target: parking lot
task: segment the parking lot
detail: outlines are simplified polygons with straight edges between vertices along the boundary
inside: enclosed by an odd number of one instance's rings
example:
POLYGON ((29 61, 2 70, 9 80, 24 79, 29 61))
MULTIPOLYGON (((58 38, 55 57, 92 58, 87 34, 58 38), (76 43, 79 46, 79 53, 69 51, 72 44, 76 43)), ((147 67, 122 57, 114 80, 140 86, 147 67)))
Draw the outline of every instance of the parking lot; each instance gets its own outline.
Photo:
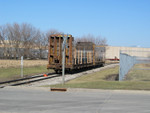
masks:
POLYGON ((67 92, 52 92, 47 88, 34 88, 28 87, 30 88, 22 87, 5 87, 7 88, 0 89, 0 113, 149 113, 150 111, 150 92, 148 91, 140 91, 110 90, 98 90, 92 89, 94 90, 88 89, 70 89, 69 88, 67 92))

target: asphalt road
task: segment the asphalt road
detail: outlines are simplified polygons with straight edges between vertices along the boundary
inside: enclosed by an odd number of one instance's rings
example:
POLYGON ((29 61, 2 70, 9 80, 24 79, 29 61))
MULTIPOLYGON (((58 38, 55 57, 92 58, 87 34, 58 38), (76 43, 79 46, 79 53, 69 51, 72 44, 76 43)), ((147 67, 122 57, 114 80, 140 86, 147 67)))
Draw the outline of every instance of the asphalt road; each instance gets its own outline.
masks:
POLYGON ((124 91, 118 90, 114 91, 110 90, 100 90, 78 89, 70 89, 69 91, 65 92, 53 92, 49 91, 49 88, 34 88, 14 87, 5 87, 7 88, 0 89, 0 113, 150 113, 150 92, 148 91, 124 91))

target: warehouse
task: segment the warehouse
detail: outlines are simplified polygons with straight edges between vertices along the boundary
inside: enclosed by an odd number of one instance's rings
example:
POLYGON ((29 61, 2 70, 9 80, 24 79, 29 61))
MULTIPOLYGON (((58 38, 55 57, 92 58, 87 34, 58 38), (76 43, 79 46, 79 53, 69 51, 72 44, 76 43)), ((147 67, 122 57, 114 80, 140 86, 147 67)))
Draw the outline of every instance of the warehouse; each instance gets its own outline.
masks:
POLYGON ((150 48, 146 48, 136 47, 123 47, 111 46, 107 46, 106 49, 106 57, 105 55, 106 59, 112 60, 121 58, 119 57, 120 51, 132 51, 132 54, 134 52, 135 53, 136 51, 136 56, 138 56, 143 55, 141 56, 146 57, 148 56, 144 56, 145 52, 150 52, 150 48))

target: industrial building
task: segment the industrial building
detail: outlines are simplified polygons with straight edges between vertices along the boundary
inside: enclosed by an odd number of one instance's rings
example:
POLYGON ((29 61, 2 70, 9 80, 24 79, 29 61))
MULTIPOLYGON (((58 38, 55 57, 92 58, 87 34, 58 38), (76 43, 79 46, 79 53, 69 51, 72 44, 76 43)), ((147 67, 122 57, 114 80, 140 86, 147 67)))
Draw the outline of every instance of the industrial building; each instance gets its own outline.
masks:
POLYGON ((140 56, 141 58, 141 56, 144 57, 150 57, 150 48, 146 48, 136 47, 123 47, 111 46, 107 46, 106 49, 106 53, 105 58, 108 59, 112 60, 115 59, 120 59, 120 52, 122 51, 123 52, 124 51, 130 55, 140 56))

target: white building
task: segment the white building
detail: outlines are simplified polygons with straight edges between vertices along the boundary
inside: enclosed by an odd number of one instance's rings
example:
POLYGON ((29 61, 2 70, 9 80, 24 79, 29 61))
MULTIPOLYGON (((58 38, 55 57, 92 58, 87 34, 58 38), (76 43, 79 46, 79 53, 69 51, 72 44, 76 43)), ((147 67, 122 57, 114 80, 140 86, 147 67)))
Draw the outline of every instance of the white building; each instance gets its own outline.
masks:
POLYGON ((119 59, 120 58, 119 54, 120 56, 120 51, 124 52, 132 56, 148 57, 150 57, 150 48, 146 48, 134 47, 123 47, 111 46, 107 46, 106 49, 106 57, 105 55, 106 59, 117 59, 115 58, 119 59))

